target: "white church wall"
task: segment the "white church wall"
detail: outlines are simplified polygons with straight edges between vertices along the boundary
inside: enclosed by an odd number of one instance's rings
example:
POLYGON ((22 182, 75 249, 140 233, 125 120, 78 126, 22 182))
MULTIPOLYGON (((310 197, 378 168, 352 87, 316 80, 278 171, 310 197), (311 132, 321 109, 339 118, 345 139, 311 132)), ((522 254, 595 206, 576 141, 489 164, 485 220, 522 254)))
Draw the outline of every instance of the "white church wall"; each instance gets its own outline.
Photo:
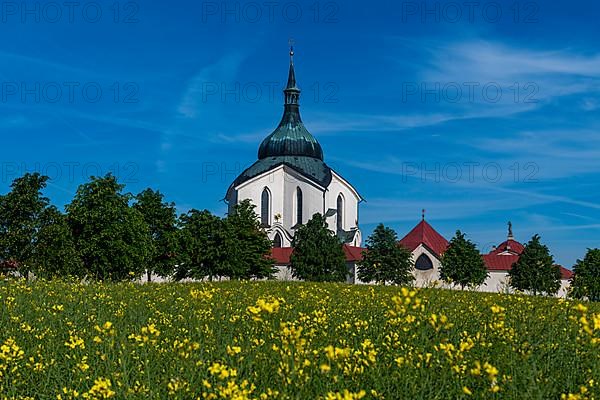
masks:
POLYGON ((238 203, 248 198, 256 207, 255 212, 260 216, 261 208, 261 201, 262 193, 265 187, 270 191, 270 205, 269 222, 272 226, 275 220, 274 216, 279 213, 283 216, 284 206, 284 198, 282 195, 284 188, 284 180, 285 180, 283 167, 279 167, 256 177, 243 183, 237 187, 237 195, 238 203))
MULTIPOLYGON (((339 195, 341 194, 344 200, 343 225, 343 230, 349 230, 357 227, 356 221, 358 221, 358 205, 360 198, 357 192, 342 178, 334 172, 332 172, 332 180, 327 189, 325 197, 325 213, 329 209, 337 209, 337 200, 339 195)), ((337 230, 337 215, 334 215, 326 219, 330 229, 337 230)), ((360 246, 360 243, 354 245, 360 246)))
POLYGON ((296 205, 297 199, 296 192, 298 187, 302 192, 303 199, 302 210, 303 223, 305 223, 316 213, 324 214, 323 205, 323 195, 324 189, 289 168, 283 165, 247 181, 237 187, 237 202, 248 199, 256 206, 256 212, 260 216, 262 193, 265 187, 270 191, 270 202, 269 223, 272 228, 267 230, 271 241, 278 230, 285 230, 289 235, 282 235, 282 245, 286 247, 291 245, 290 241, 287 236, 292 237, 294 233, 292 227, 296 225, 296 205), (279 221, 274 217, 280 215, 279 221))
POLYGON ((303 198, 302 205, 302 219, 301 223, 305 223, 316 213, 323 214, 323 197, 324 189, 313 182, 303 177, 290 168, 285 168, 284 190, 283 194, 284 198, 284 206, 287 212, 283 217, 285 227, 293 234, 291 227, 297 225, 296 216, 297 188, 301 189, 303 198))
POLYGON ((414 267, 413 274, 415 277, 414 285, 418 287, 430 287, 435 285, 439 286, 440 282, 440 277, 439 272, 441 265, 441 263, 435 255, 429 251, 426 247, 421 244, 412 252, 412 259, 413 267, 417 259, 417 258, 423 254, 427 255, 432 262, 433 268, 428 270, 419 270, 414 267))
MULTIPOLYGON (((484 283, 476 289, 483 292, 502 293, 514 293, 514 289, 510 287, 508 271, 488 271, 488 277, 484 283)), ((563 298, 567 296, 570 283, 568 279, 562 279, 560 288, 556 296, 563 298)))
POLYGON ((482 285, 478 287, 479 291, 487 292, 504 293, 509 293, 512 291, 509 284, 509 280, 508 271, 488 271, 488 277, 482 285))

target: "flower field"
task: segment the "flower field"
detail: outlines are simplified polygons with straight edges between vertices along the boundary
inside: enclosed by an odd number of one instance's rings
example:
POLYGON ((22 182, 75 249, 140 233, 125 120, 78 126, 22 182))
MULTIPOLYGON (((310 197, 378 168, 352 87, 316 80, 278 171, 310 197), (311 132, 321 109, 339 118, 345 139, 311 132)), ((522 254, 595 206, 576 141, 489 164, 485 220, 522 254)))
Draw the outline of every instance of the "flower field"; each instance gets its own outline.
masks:
POLYGON ((192 284, 88 284, 0 281, 0 398, 82 399, 127 398, 175 398, 240 399, 253 398, 336 399, 533 398, 537 399, 600 398, 600 304, 544 298, 429 289, 276 282, 231 282, 192 284))

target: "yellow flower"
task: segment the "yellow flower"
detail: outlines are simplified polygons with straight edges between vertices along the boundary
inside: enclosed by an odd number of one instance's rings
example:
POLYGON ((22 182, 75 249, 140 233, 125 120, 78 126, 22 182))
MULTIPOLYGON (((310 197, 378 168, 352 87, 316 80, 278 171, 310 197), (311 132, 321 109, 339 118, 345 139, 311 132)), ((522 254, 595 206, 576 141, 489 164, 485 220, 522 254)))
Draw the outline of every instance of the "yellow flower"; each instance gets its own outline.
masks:
POLYGON ((241 352, 241 347, 239 346, 232 346, 232 347, 228 345, 226 351, 227 349, 227 353, 232 356, 241 352))
POLYGON ((90 390, 82 395, 86 399, 105 399, 113 397, 115 393, 112 389, 112 384, 110 379, 99 377, 94 382, 94 384, 90 390))
POLYGON ((327 400, 356 400, 361 399, 366 396, 366 391, 362 390, 356 393, 351 392, 346 389, 345 389, 341 392, 328 392, 325 398, 327 400))
POLYGON ((68 348, 74 349, 78 347, 82 349, 85 349, 85 344, 82 338, 81 338, 77 336, 70 336, 69 341, 65 342, 65 346, 70 347, 68 348))
POLYGON ((495 305, 491 306, 491 311, 495 314, 503 312, 505 309, 503 307, 495 305))
POLYGON ((579 303, 573 308, 576 310, 585 313, 583 312, 587 312, 588 308, 584 305, 579 303))
POLYGON ((87 363, 88 356, 84 356, 81 361, 82 362, 77 363, 77 368, 81 370, 82 372, 86 372, 90 367, 87 363))

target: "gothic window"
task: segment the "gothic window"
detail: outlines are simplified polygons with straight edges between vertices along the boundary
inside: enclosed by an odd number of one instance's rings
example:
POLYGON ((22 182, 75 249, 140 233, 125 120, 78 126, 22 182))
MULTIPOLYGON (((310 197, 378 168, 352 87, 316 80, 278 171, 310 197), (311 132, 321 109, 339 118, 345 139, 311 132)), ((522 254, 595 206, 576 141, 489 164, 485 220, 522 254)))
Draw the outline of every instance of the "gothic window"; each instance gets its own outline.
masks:
POLYGON ((303 220, 303 196, 302 191, 298 186, 296 193, 296 223, 298 224, 302 224, 303 220))
POLYGON ((277 232, 273 240, 273 246, 274 248, 278 248, 282 247, 282 238, 279 232, 277 232))
POLYGON ((433 264, 430 258, 425 254, 421 254, 417 259, 415 264, 415 268, 419 270, 428 270, 433 268, 433 264))
POLYGON ((261 225, 264 226, 269 226, 270 217, 270 194, 269 190, 265 187, 262 193, 261 198, 261 225))
POLYGON ((343 221, 344 223, 344 200, 342 196, 342 194, 339 194, 337 201, 337 231, 339 231, 343 230, 344 226, 343 221))

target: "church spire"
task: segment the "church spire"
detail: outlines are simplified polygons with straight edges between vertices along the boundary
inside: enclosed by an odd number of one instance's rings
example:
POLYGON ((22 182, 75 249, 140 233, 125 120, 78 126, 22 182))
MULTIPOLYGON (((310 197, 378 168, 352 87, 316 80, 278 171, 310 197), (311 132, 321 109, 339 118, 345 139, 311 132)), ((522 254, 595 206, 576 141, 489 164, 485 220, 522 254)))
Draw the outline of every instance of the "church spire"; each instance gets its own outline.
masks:
POLYGON ((293 45, 290 45, 290 65, 288 79, 287 85, 286 89, 289 89, 296 88, 296 83, 294 65, 293 61, 294 53, 293 45))
POLYGON ((300 91, 296 85, 296 81, 294 65, 294 59, 293 61, 294 54, 293 41, 290 40, 290 64, 287 84, 284 90, 285 98, 285 102, 286 110, 288 105, 295 105, 297 108, 299 104, 299 99, 300 91))
POLYGON ((323 152, 321 147, 317 140, 311 135, 303 124, 300 116, 299 103, 300 89, 297 87, 294 66, 294 54, 293 41, 290 40, 290 64, 287 84, 284 90, 284 110, 282 118, 276 130, 264 139, 259 148, 258 159, 263 159, 269 157, 300 156, 314 158, 323 161, 323 152))

